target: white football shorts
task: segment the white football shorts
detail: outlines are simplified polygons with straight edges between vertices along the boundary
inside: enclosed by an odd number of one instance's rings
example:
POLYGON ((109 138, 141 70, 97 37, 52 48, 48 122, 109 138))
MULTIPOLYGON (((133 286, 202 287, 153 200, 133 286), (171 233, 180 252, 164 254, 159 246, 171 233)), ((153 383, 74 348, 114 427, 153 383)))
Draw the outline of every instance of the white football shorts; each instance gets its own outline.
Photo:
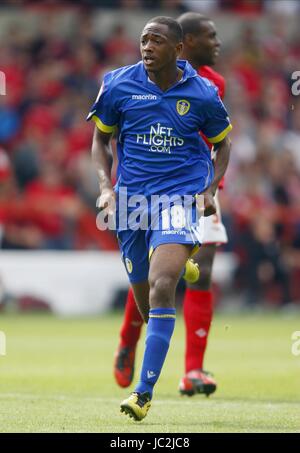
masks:
POLYGON ((214 198, 216 205, 217 209, 217 213, 207 217, 201 217, 200 222, 202 244, 214 244, 219 245, 224 244, 228 242, 228 238, 227 233, 225 227, 222 222, 220 205, 218 197, 218 191, 217 191, 214 198))

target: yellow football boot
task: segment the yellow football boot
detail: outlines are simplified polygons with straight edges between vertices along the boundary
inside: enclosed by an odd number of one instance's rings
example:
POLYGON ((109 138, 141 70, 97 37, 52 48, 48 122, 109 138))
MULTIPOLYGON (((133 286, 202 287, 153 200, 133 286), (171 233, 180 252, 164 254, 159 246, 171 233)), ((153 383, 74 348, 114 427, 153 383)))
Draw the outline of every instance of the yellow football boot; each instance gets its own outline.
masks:
POLYGON ((150 396, 148 392, 141 393, 133 392, 130 396, 121 403, 120 408, 120 412, 127 414, 130 418, 134 418, 136 421, 140 421, 145 418, 149 409, 151 405, 151 401, 150 396))
POLYGON ((183 277, 187 282, 192 283, 196 283, 198 280, 200 275, 200 271, 199 266, 198 264, 194 262, 194 260, 190 258, 186 263, 184 272, 183 277))

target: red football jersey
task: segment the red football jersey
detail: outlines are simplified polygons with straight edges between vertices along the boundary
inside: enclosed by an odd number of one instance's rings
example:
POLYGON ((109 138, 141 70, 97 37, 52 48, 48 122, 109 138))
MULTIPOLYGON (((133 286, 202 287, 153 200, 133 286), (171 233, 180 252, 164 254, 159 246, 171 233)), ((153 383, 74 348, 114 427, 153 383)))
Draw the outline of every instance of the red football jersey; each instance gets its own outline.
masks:
MULTIPOLYGON (((223 76, 222 76, 211 68, 212 67, 206 66, 201 66, 198 70, 198 74, 202 77, 206 78, 211 82, 218 88, 218 92, 221 99, 223 99, 225 94, 225 80, 223 76)), ((223 177, 219 184, 219 188, 222 189, 224 185, 224 177, 223 177)), ((201 134, 210 149, 212 149, 213 145, 207 141, 203 135, 201 134)))
POLYGON ((198 72, 199 75, 206 78, 212 82, 218 89, 219 95, 221 99, 223 99, 225 94, 225 80, 223 76, 222 76, 211 68, 212 67, 206 66, 201 66, 203 67, 199 67, 198 72))

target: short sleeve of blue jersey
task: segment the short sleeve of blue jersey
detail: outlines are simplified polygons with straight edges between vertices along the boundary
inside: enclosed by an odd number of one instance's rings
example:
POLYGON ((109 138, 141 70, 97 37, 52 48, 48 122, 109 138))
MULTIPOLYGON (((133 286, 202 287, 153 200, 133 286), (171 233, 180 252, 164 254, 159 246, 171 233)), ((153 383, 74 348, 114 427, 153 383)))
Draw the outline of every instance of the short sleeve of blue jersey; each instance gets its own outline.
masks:
POLYGON ((211 90, 212 95, 208 98, 205 106, 204 121, 201 127, 201 131, 205 135, 207 139, 210 143, 215 144, 223 140, 226 136, 232 129, 229 117, 224 105, 219 96, 216 88, 211 86, 212 92, 211 90))
POLYGON ((87 117, 87 122, 91 119, 95 122, 99 130, 106 133, 110 133, 114 132, 117 125, 119 121, 119 113, 117 105, 115 101, 116 97, 113 88, 113 80, 112 73, 107 73, 104 77, 101 87, 96 100, 91 109, 87 117))

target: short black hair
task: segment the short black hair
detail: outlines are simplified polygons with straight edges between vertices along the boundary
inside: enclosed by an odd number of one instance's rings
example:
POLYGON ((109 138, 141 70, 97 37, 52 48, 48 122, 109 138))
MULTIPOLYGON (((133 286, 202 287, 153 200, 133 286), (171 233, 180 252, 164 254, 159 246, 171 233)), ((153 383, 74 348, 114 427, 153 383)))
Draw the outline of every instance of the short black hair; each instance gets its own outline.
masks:
POLYGON ((181 25, 174 19, 170 17, 164 16, 158 16, 149 20, 146 25, 150 23, 156 23, 160 24, 167 25, 170 33, 172 37, 176 43, 184 41, 183 40, 183 33, 181 25))
POLYGON ((199 33, 199 27, 201 31, 201 26, 204 22, 211 21, 212 19, 199 13, 193 12, 188 12, 183 14, 177 18, 178 23, 180 24, 183 32, 183 37, 185 37, 187 33, 194 34, 199 33))

